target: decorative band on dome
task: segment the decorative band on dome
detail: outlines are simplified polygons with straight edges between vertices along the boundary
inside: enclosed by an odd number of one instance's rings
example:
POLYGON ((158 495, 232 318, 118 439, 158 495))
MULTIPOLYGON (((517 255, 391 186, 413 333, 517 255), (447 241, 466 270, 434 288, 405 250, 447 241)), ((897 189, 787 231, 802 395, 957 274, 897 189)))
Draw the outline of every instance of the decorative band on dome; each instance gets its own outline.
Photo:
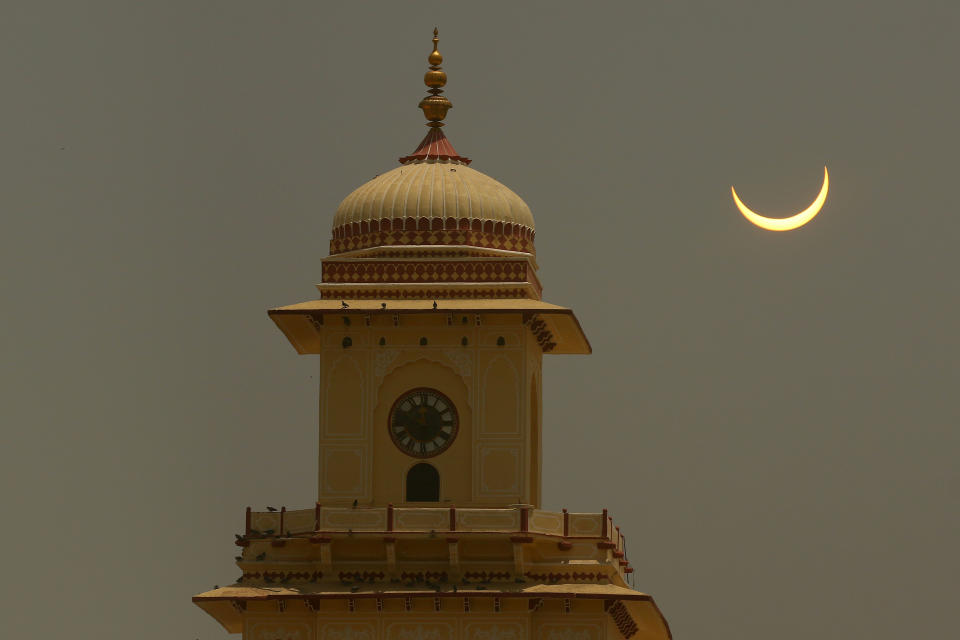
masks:
POLYGON ((414 152, 409 155, 399 158, 399 163, 404 164, 411 161, 440 160, 453 160, 469 165, 472 159, 459 155, 441 129, 432 127, 414 152))
POLYGON ((535 230, 523 225, 485 220, 422 218, 416 220, 411 219, 387 219, 350 223, 334 228, 330 246, 330 255, 374 247, 407 246, 464 246, 521 252, 535 254, 534 242, 535 230))

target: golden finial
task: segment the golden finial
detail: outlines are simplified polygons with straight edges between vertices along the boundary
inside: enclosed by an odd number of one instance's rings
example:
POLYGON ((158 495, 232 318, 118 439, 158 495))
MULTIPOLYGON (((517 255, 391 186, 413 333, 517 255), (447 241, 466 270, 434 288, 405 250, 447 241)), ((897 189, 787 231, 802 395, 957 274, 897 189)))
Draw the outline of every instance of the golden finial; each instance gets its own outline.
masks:
POLYGON ((434 31, 433 46, 433 50, 428 58, 428 62, 432 65, 440 65, 444 59, 438 50, 438 28, 435 27, 434 31))
POLYGON ((440 95, 444 91, 440 88, 446 85, 446 73, 440 67, 444 57, 438 52, 438 29, 434 28, 433 50, 427 58, 430 66, 424 77, 424 83, 429 89, 430 96, 423 98, 418 105, 423 111, 428 121, 427 126, 434 127, 442 127, 444 123, 442 121, 445 117, 448 110, 452 107, 452 103, 445 97, 440 95))

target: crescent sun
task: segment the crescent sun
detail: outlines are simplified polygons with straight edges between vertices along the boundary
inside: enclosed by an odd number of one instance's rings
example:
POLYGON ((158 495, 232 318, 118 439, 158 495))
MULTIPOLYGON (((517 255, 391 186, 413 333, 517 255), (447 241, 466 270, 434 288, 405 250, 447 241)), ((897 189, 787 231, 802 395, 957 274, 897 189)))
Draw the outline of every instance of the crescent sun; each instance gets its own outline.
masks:
POLYGON ((732 196, 737 207, 746 219, 758 227, 773 231, 786 231, 798 228, 809 222, 818 214, 826 200, 829 184, 829 178, 826 166, 825 165, 823 183, 819 194, 810 206, 795 215, 785 218, 771 218, 760 215, 752 211, 741 201, 733 187, 731 187, 732 196))

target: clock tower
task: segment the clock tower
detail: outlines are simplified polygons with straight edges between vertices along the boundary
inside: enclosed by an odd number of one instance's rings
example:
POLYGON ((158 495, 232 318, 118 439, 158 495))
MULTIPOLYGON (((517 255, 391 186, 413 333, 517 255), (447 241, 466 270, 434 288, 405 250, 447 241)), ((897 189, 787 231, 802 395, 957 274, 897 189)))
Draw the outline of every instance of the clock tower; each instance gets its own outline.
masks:
POLYGON ((572 310, 542 301, 534 244, 534 220, 528 205, 510 189, 471 167, 471 160, 459 154, 440 128, 452 103, 442 94, 446 81, 436 30, 424 80, 430 94, 420 102, 429 131, 414 151, 346 197, 335 212, 329 256, 323 260, 318 299, 269 310, 269 314, 299 354, 313 354, 319 365, 319 445, 317 503, 309 509, 246 513, 245 533, 239 537, 241 577, 236 584, 195 596, 193 600, 229 630, 257 640, 522 640, 604 640, 670 637, 666 623, 649 596, 630 589, 625 540, 605 509, 592 514, 541 510, 541 375, 543 354, 588 354, 589 344, 572 310))

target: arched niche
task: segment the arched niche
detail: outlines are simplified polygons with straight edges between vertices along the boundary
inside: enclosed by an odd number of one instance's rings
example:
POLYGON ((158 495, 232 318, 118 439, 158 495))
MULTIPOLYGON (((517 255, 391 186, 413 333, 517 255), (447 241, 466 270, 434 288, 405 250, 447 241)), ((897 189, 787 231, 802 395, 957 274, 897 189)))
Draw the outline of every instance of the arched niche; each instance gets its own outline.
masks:
POLYGON ((407 472, 405 482, 405 502, 440 502, 440 475, 436 468, 428 463, 422 462, 413 465, 407 472))
POLYGON ((373 501, 380 504, 406 502, 406 490, 402 482, 412 465, 427 460, 415 457, 396 445, 390 434, 390 409, 399 397, 414 388, 427 388, 435 390, 449 398, 455 407, 459 418, 459 427, 455 438, 446 450, 429 458, 429 463, 443 479, 439 501, 467 506, 473 499, 473 446, 474 430, 468 381, 441 352, 418 355, 402 350, 385 369, 377 389, 377 398, 373 409, 371 442, 373 458, 372 467, 373 501))

